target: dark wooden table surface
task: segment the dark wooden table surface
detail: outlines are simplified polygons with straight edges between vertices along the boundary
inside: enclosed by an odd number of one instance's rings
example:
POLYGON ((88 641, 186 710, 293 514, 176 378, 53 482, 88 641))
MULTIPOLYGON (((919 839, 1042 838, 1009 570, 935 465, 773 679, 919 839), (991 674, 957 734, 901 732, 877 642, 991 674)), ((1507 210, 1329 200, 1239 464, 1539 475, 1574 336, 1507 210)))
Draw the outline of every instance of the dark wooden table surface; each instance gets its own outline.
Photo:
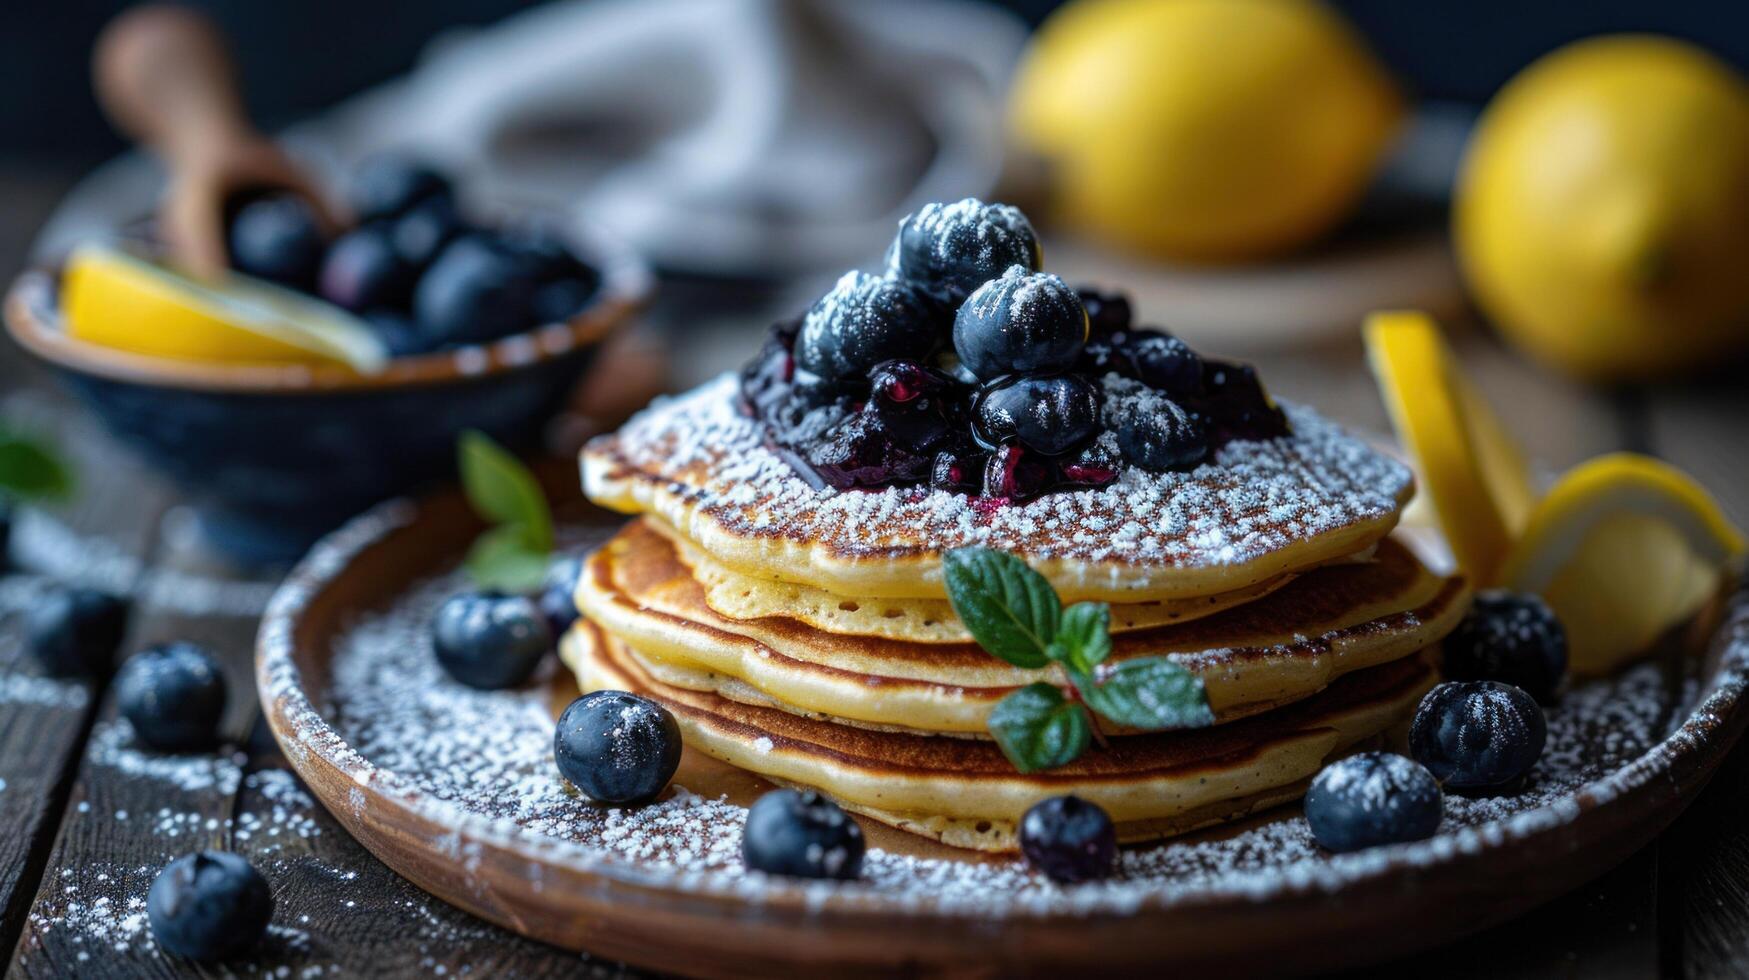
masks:
MULTIPOLYGON (((174 491, 109 440, 10 345, 0 341, 0 418, 54 436, 83 475, 75 500, 22 516, 14 533, 17 568, 0 582, 0 939, 12 975, 106 977, 203 975, 330 976, 622 976, 629 971, 530 942, 462 914, 404 882, 360 847, 301 789, 261 726, 249 671, 257 616, 273 577, 230 569, 201 548, 174 491), (236 749, 221 756, 164 759, 135 751, 104 682, 70 683, 45 679, 22 651, 17 612, 48 577, 74 578, 133 596, 125 653, 165 639, 192 640, 218 652, 230 676, 232 704, 225 727, 236 749), (253 959, 221 968, 203 968, 163 955, 152 944, 140 903, 153 875, 168 859, 200 847, 228 848, 246 855, 272 879, 278 903, 273 934, 253 959)), ((1702 797, 1658 842, 1578 892, 1515 922, 1374 972, 1382 976, 1749 976, 1749 806, 1749 751, 1738 751, 1702 797)), ((1738 523, 1749 523, 1749 387, 1725 379, 1693 385, 1599 393, 1563 382, 1525 366, 1476 330, 1455 339, 1467 365, 1540 462, 1557 469, 1613 447, 1656 453, 1687 469, 1719 494, 1738 523)), ((1274 391, 1317 404, 1343 421, 1380 432, 1388 427, 1356 341, 1257 360, 1274 391)), ((63 180, 0 170, 0 271, 17 269, 30 236, 65 187, 63 180)))

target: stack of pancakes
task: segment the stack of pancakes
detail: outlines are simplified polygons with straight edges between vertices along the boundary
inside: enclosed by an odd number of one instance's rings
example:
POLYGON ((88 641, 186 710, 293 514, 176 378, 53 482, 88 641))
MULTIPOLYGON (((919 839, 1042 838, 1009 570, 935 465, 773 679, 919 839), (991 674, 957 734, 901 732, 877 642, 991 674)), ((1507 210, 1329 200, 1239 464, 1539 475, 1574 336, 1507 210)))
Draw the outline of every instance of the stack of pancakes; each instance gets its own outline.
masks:
POLYGON ((1189 474, 1129 471, 1113 485, 1004 505, 925 487, 842 492, 814 487, 765 444, 758 423, 739 412, 732 377, 655 405, 583 452, 585 492, 601 505, 641 515, 590 558, 577 591, 581 619, 561 649, 584 689, 629 689, 671 708, 691 748, 783 784, 818 788, 851 810, 955 846, 1012 851, 1019 817, 1042 798, 1071 792, 1106 808, 1126 841, 1175 834, 1293 799, 1329 758, 1393 733, 1436 679, 1433 649, 1468 605, 1463 585, 1431 573, 1390 533, 1413 488, 1408 470, 1308 411, 1289 407, 1293 435, 1264 442, 1234 442, 1189 474), (955 616, 942 583, 942 554, 972 544, 1014 553, 1047 577, 1065 603, 1088 599, 1110 602, 1115 660, 1167 654, 1202 680, 1216 725, 1192 730, 1138 733, 1102 723, 1104 739, 1068 766, 1022 775, 987 736, 989 712, 1006 694, 1041 679, 1067 685, 1057 668, 1015 668, 978 647, 955 616))

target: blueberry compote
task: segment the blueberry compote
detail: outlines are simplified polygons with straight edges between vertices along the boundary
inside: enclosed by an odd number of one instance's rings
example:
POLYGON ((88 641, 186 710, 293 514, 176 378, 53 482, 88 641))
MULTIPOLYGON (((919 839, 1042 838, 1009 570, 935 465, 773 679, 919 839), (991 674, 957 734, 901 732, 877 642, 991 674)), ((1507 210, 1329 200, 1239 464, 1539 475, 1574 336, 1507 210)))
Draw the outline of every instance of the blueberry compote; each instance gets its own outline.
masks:
POLYGON ((762 422, 771 447, 815 486, 837 488, 925 487, 982 497, 997 504, 1022 502, 1050 492, 1103 486, 1116 480, 1126 466, 1152 472, 1192 469, 1229 441, 1271 439, 1288 434, 1287 422, 1249 366, 1205 359, 1166 331, 1134 324, 1126 297, 1072 288, 1043 270, 1036 235, 1018 209, 967 199, 952 205, 930 205, 902 222, 883 276, 850 272, 800 318, 775 325, 761 351, 741 372, 742 409, 762 422))

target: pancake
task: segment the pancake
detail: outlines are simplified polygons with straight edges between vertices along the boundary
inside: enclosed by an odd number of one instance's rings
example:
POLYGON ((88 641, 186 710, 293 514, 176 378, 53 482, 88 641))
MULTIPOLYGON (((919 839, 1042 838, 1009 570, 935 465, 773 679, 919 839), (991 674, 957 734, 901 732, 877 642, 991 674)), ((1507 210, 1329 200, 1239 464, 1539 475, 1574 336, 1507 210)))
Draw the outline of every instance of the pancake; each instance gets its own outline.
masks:
MULTIPOLYGON (((1065 681, 1055 668, 1033 671, 1011 667, 974 644, 921 644, 867 637, 833 635, 784 616, 741 622, 717 616, 671 542, 645 520, 630 523, 587 561, 576 595, 578 609, 649 662, 690 669, 669 682, 807 715, 872 726, 935 733, 984 734, 993 705, 1014 689, 1037 680, 1065 681)), ((1343 674, 1395 660, 1437 643, 1462 615, 1466 596, 1462 583, 1430 574, 1398 541, 1386 540, 1371 562, 1328 566, 1307 573, 1260 600, 1187 622, 1115 636, 1112 660, 1166 654, 1200 676, 1218 720, 1229 721, 1312 695, 1343 674)))
MULTIPOLYGON (((754 620, 778 616, 796 620, 824 632, 923 643, 970 643, 971 637, 946 599, 849 599, 809 586, 750 577, 726 568, 653 517, 649 525, 669 538, 678 556, 704 591, 704 600, 715 613, 729 620, 754 620)), ((1204 597, 1112 604, 1111 629, 1115 634, 1197 619, 1264 596, 1291 581, 1291 573, 1237 591, 1204 597)))
POLYGON ((1196 730, 1142 735, 1114 741, 1110 749, 1094 747, 1070 765, 1034 774, 1018 773, 992 742, 873 731, 819 721, 662 684, 630 658, 619 641, 582 619, 562 644, 561 656, 577 673, 582 690, 623 689, 656 699, 673 711, 689 748, 778 782, 819 788, 858 813, 959 846, 1000 852, 1016 848, 1016 822, 1029 806, 1048 796, 1072 793, 1103 806, 1129 840, 1181 832, 1293 798, 1327 760, 1399 727, 1437 676, 1427 657, 1411 657, 1344 677, 1316 697, 1234 724, 1196 730))
POLYGON ((940 557, 951 548, 981 544, 1018 555, 1047 577, 1065 601, 1088 598, 1133 602, 1200 597, 1243 589, 1362 550, 1386 536, 1413 490, 1410 471, 1306 408, 1284 405, 1294 433, 1281 439, 1230 442, 1194 471, 1155 474, 1128 467, 1106 488, 1051 493, 1026 503, 1005 506, 955 493, 917 488, 841 492, 816 488, 766 445, 759 424, 738 412, 735 377, 727 374, 688 393, 654 403, 613 434, 592 439, 581 457, 584 490, 606 508, 655 514, 722 565, 745 576, 797 583, 846 597, 946 599, 940 557))

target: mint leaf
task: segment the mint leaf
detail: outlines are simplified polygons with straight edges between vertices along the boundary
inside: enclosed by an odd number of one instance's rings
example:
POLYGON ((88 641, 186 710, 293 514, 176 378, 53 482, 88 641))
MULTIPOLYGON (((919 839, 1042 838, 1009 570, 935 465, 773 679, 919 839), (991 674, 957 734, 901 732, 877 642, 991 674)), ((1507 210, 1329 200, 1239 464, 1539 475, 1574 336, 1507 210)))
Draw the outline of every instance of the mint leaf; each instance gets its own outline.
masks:
POLYGON ((69 469, 51 450, 37 441, 0 430, 0 496, 18 499, 57 499, 66 497, 71 491, 73 482, 69 469))
POLYGON ((1215 722, 1201 679, 1165 656, 1123 661, 1102 672, 1093 684, 1077 684, 1081 696, 1098 714, 1118 724, 1137 729, 1152 730, 1207 727, 1215 722))
POLYGON ((984 548, 961 548, 948 551, 944 558, 944 576, 951 605, 974 639, 987 651, 1017 667, 1034 669, 1046 666, 1051 661, 1050 648, 1055 639, 1062 613, 1060 601, 1046 579, 1014 556, 984 548))
POLYGON ((1069 700, 1055 685, 1039 682, 1024 687, 1004 697, 991 713, 987 727, 1003 752, 1019 772, 1026 773, 1061 766, 1079 757, 1088 745, 1091 731, 1085 707, 1069 700))
POLYGON ((543 586, 549 563, 549 551, 530 548, 526 541, 527 530, 516 524, 505 524, 489 530, 478 537, 471 548, 464 565, 469 575, 480 588, 508 593, 525 593, 534 591, 543 586))
POLYGON ((1053 647, 1053 658, 1062 662, 1071 674, 1089 675, 1095 667, 1109 656, 1112 646, 1109 628, 1110 622, 1110 608, 1104 602, 1079 602, 1064 611, 1053 647))
POLYGON ((468 501, 482 518, 495 523, 519 528, 523 543, 530 552, 550 553, 554 543, 552 519, 545 496, 532 474, 518 459, 481 432, 470 430, 462 433, 458 445, 458 464, 468 501))

